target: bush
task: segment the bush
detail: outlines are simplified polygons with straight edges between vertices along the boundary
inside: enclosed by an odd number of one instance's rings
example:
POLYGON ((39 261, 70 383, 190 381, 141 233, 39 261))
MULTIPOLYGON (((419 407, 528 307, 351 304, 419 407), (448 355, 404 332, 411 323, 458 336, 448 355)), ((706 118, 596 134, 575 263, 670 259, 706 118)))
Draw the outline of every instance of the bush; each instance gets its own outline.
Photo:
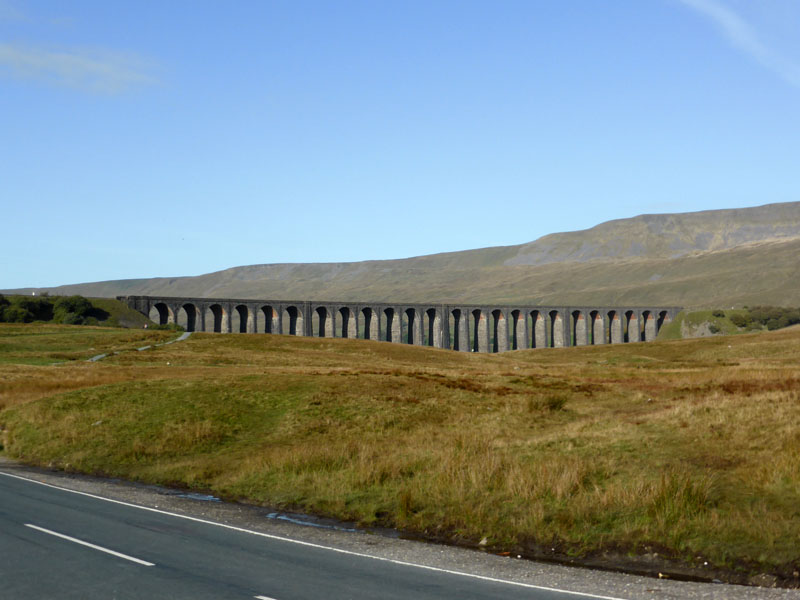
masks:
POLYGON ((752 320, 748 313, 733 313, 729 318, 732 323, 737 327, 742 328, 746 327, 752 323, 752 320))
POLYGON ((712 316, 718 318, 724 318, 725 316, 725 312, 720 309, 716 309, 712 311, 712 316))
POLYGON ((30 312, 16 305, 12 305, 4 308, 2 314, 2 321, 10 323, 20 323, 31 322, 33 318, 30 312))
POLYGON ((50 321, 53 317, 53 305, 49 298, 23 296, 12 299, 12 304, 15 305, 28 312, 30 316, 25 322, 29 322, 34 320, 41 321, 50 321))
POLYGON ((0 294, 0 322, 27 323, 35 321, 50 322, 69 324, 87 324, 98 325, 110 317, 109 313, 103 309, 97 308, 85 297, 78 295, 66 297, 51 298, 42 296, 13 296, 7 298, 0 294))
POLYGON ((84 320, 93 309, 91 302, 82 296, 76 295, 75 296, 61 297, 56 300, 54 308, 54 321, 65 324, 82 324, 84 320))
POLYGON ((60 317, 59 322, 66 325, 80 325, 84 323, 84 318, 80 316, 73 313, 67 313, 60 317))
POLYGON ((756 307, 748 308, 746 313, 737 313, 733 314, 729 317, 731 322, 739 328, 745 328, 749 330, 755 330, 764 327, 770 330, 780 329, 800 322, 800 309, 768 306, 758 306, 756 307))
POLYGON ((721 330, 719 326, 715 323, 710 323, 709 325, 709 329, 710 333, 715 334, 720 333, 721 330))

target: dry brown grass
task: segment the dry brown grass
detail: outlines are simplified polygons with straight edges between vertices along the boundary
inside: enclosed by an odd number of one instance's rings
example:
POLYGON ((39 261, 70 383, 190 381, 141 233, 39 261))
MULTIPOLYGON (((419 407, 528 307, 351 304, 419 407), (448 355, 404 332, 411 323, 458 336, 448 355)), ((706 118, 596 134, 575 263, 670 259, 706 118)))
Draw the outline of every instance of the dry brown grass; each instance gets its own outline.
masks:
POLYGON ((213 490, 222 495, 474 542, 486 537, 494 548, 537 553, 552 547, 560 554, 581 555, 613 549, 636 553, 653 547, 678 559, 790 574, 800 565, 800 427, 800 327, 785 331, 699 340, 572 349, 522 351, 488 356, 370 342, 265 336, 194 335, 188 341, 150 351, 124 353, 99 363, 45 367, 0 365, 0 388, 7 411, 0 413, 9 453, 28 461, 213 490))

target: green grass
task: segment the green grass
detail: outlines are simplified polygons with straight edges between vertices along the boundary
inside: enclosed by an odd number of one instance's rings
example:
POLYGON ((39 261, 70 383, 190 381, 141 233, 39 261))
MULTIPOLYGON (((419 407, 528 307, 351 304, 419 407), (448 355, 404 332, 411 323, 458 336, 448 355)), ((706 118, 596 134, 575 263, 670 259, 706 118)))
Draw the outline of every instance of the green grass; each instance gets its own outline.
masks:
POLYGON ((747 313, 745 309, 730 309, 724 310, 724 316, 716 316, 712 314, 722 309, 709 310, 681 311, 673 321, 663 326, 659 332, 657 339, 662 341, 683 339, 685 337, 695 337, 705 335, 734 335, 742 333, 750 333, 754 330, 739 329, 730 319, 731 315, 747 313))
POLYGON ((0 364, 46 365, 71 361, 86 360, 94 356, 138 347, 167 340, 176 336, 173 332, 144 330, 127 330, 99 327, 57 325, 53 324, 18 324, 0 323, 0 364))
POLYGON ((102 323, 107 326, 122 327, 137 329, 141 328, 146 324, 153 325, 149 318, 128 306, 124 303, 112 298, 88 298, 94 307, 103 311, 109 314, 108 320, 102 323))
POLYGON ((229 498, 399 528, 442 539, 475 544, 486 536, 490 548, 535 556, 596 556, 608 552, 636 555, 654 551, 688 565, 708 563, 744 573, 769 572, 790 579, 800 565, 800 433, 800 327, 774 332, 655 343, 521 351, 482 355, 355 340, 296 338, 287 336, 194 334, 189 340, 149 351, 123 353, 96 364, 77 363, 52 367, 0 364, 0 387, 7 407, 0 414, 7 454, 31 463, 206 490, 229 498), (39 381, 36 394, 8 381, 39 381))

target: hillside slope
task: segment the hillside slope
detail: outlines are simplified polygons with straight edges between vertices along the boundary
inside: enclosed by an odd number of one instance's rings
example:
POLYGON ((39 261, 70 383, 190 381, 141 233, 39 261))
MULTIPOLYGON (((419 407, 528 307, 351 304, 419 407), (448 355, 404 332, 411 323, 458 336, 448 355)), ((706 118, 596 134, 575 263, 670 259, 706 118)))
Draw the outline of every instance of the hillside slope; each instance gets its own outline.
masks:
POLYGON ((123 280, 70 285, 47 289, 50 293, 107 296, 140 294, 211 297, 450 302, 492 302, 628 304, 660 303, 691 307, 751 304, 800 305, 800 201, 751 208, 662 215, 646 215, 603 223, 588 230, 548 235, 528 244, 446 253, 398 260, 333 263, 250 265, 193 277, 123 280))

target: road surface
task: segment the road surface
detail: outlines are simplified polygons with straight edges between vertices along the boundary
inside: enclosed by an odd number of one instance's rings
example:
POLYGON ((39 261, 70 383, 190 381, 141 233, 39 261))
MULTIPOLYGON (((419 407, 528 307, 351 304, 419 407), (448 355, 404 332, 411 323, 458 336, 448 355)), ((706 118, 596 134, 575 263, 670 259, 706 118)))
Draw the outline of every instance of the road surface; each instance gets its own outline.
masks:
MULTIPOLYGON (((362 533, 308 531, 295 525, 266 523, 267 527, 248 528, 227 514, 222 521, 206 517, 201 510, 186 510, 198 504, 183 498, 179 512, 163 505, 178 501, 144 488, 152 497, 148 507, 85 490, 66 489, 70 481, 0 464, 0 599, 155 598, 296 600, 391 599, 415 600, 468 599, 578 600, 596 598, 799 598, 798 592, 705 584, 702 595, 690 596, 690 584, 637 578, 635 586, 618 574, 602 574, 596 591, 586 591, 586 583, 567 587, 562 576, 531 577, 523 570, 528 561, 511 560, 458 549, 434 547, 441 554, 466 553, 456 565, 446 556, 436 564, 430 557, 417 561, 407 547, 432 547, 400 540, 374 540, 362 533), (499 567, 471 567, 472 558, 500 561, 499 567), (503 568, 505 564, 524 567, 520 574, 503 568), (385 544, 405 544, 400 555, 385 544), (373 553, 368 542, 377 543, 373 553)), ((592 571, 576 570, 591 578, 592 571)))

